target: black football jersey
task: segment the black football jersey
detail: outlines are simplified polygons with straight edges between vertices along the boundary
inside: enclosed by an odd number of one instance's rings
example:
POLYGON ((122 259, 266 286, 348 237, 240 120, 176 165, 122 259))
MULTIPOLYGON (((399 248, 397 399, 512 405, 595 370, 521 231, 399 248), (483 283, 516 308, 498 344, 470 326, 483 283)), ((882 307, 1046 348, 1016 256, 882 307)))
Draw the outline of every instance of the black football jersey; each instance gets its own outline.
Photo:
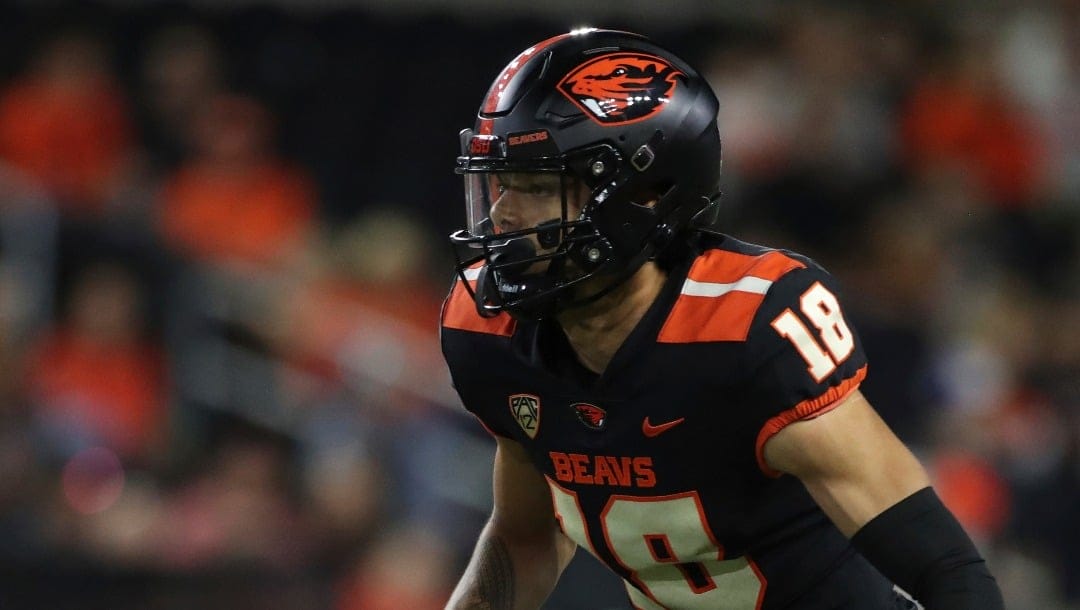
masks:
POLYGON ((763 248, 724 236, 712 239, 694 259, 671 271, 662 293, 599 376, 579 365, 563 333, 553 322, 519 322, 506 314, 482 319, 460 280, 455 283, 442 314, 442 346, 455 386, 465 406, 493 433, 520 442, 548 483, 557 520, 566 535, 624 578, 632 605, 638 609, 693 608, 740 610, 795 608, 890 608, 892 586, 855 552, 796 479, 771 470, 763 459, 763 444, 787 424, 824 413, 857 387, 867 371, 864 352, 841 310, 835 280, 810 259, 788 252, 763 248))

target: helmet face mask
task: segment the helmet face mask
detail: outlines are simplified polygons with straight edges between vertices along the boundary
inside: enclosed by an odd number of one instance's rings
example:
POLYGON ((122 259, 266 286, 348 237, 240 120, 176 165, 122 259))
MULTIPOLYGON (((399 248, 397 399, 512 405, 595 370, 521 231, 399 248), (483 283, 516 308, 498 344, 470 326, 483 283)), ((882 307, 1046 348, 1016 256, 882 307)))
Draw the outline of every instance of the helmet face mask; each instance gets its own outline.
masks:
POLYGON ((593 301, 610 292, 691 225, 690 219, 716 200, 720 149, 715 122, 717 102, 710 88, 690 67, 640 36, 622 32, 591 31, 558 36, 527 49, 505 68, 491 88, 480 111, 476 128, 463 130, 456 172, 464 177, 468 227, 450 236, 459 259, 457 268, 481 315, 492 316, 504 311, 526 320, 550 317, 565 309, 593 301))
POLYGON ((579 285, 595 275, 606 261, 596 254, 591 261, 587 252, 582 256, 582 250, 601 252, 597 245, 601 238, 584 215, 584 207, 593 199, 590 190, 571 172, 554 168, 518 172, 508 169, 476 170, 464 172, 469 228, 451 235, 458 257, 458 271, 464 278, 474 274, 478 282, 473 296, 482 315, 495 315, 503 309, 524 317, 545 317, 557 310, 556 293, 566 297, 567 287, 579 285), (476 269, 475 264, 483 262, 483 267, 476 269))

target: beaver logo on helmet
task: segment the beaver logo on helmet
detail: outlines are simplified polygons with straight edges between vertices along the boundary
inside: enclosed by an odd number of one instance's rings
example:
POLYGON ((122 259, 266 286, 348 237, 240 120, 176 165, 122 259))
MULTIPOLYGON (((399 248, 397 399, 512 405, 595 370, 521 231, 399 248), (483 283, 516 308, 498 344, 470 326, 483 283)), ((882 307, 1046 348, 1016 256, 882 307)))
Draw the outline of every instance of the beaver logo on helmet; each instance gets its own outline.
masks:
POLYGON ((646 119, 662 111, 676 87, 677 79, 683 73, 662 58, 644 53, 615 52, 592 59, 571 71, 559 84, 559 90, 568 98, 584 110, 595 121, 603 125, 623 124, 646 119))

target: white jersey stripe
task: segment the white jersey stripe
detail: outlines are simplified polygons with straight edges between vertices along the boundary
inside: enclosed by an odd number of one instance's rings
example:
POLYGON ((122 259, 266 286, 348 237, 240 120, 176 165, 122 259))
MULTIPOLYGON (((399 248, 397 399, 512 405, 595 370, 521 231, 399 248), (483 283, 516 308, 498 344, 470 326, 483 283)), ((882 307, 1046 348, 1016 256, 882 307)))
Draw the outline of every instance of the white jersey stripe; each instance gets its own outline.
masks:
POLYGON ((693 296, 718 297, 733 291, 745 292, 757 294, 765 294, 771 286, 772 281, 757 277, 746 276, 733 283, 720 283, 700 282, 687 278, 680 292, 685 295, 693 296))
POLYGON ((465 269, 463 273, 466 280, 471 281, 477 280, 480 272, 480 267, 475 268, 469 268, 465 269))

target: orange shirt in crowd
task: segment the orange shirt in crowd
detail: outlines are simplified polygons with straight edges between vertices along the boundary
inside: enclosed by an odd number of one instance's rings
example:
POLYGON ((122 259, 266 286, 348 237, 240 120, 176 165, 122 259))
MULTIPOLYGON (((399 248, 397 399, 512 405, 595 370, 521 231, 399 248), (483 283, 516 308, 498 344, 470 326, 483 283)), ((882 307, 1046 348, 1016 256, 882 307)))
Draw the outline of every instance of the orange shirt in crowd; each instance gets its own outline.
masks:
POLYGON ((164 190, 161 223, 161 229, 170 247, 184 255, 204 262, 215 263, 239 262, 261 264, 273 264, 310 229, 315 211, 315 196, 312 184, 300 170, 279 164, 267 163, 253 166, 248 169, 233 171, 208 163, 195 163, 182 169, 167 182, 164 190))
POLYGON ((128 154, 132 139, 126 104, 119 91, 104 83, 80 88, 57 87, 31 78, 11 85, 0 98, 0 157, 38 181, 57 199, 62 208, 72 212, 95 214, 102 210, 108 192, 128 154))
POLYGON ((105 344, 89 340, 70 332, 57 332, 46 338, 31 361, 29 377, 37 404, 47 419, 75 422, 123 456, 141 455, 154 440, 164 416, 164 381, 162 357, 158 350, 145 344, 105 344))
POLYGON ((1006 525, 1010 514, 1012 498, 1006 481, 989 461, 975 454, 959 450, 941 450, 933 457, 932 464, 936 489, 943 502, 970 533, 981 540, 999 536, 1006 525))
POLYGON ((987 189, 989 195, 999 203, 1014 206, 1028 202, 1035 193, 1042 169, 1039 135, 1022 114, 1002 100, 979 94, 959 84, 940 82, 927 82, 916 89, 905 110, 902 119, 902 132, 909 163, 916 168, 929 169, 944 163, 958 163, 972 173, 976 183, 987 189))

